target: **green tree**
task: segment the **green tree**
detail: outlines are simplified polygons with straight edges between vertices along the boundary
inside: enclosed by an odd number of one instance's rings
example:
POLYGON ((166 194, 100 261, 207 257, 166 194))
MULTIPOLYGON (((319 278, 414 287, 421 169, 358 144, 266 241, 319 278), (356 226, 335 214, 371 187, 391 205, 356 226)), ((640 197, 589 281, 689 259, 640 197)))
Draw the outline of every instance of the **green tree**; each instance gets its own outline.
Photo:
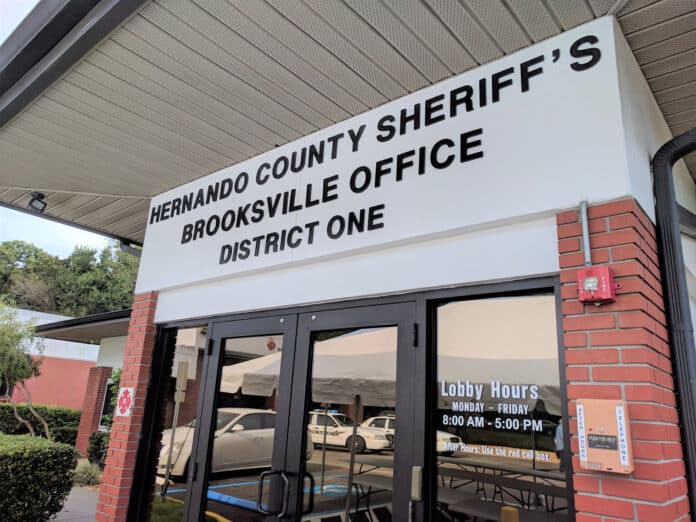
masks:
POLYGON ((0 243, 0 295, 5 295, 21 308, 79 316, 130 308, 139 264, 139 258, 120 250, 114 241, 100 252, 92 248, 78 247, 65 259, 60 259, 31 244, 20 241, 0 243))
MULTIPOLYGON (((40 375, 41 357, 30 355, 30 350, 42 355, 43 347, 40 339, 34 338, 34 323, 20 321, 14 309, 9 306, 5 302, 0 300, 0 382, 8 384, 8 389, 13 386, 21 386, 24 392, 28 409, 32 414, 42 425, 47 439, 52 440, 47 422, 34 408, 32 403, 31 394, 25 382, 28 379, 40 375)), ((31 435, 35 437, 35 432, 30 422, 19 414, 14 398, 10 398, 15 418, 26 427, 31 435)))

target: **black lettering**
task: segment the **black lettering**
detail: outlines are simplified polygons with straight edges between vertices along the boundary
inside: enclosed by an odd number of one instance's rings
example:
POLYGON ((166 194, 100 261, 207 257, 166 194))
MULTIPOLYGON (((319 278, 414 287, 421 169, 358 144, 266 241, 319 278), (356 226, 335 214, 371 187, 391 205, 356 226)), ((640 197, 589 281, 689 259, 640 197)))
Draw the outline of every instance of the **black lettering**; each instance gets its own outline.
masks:
POLYGON ((150 219, 149 224, 151 225, 155 222, 159 222, 160 220, 161 205, 156 205, 158 206, 154 206, 151 208, 150 219))
POLYGON ((248 185, 249 181, 249 174, 246 172, 241 172, 237 177, 235 181, 235 190, 238 195, 245 191, 248 185))
POLYGON ((275 232, 270 232, 266 237, 265 251, 264 252, 267 256, 272 248, 275 254, 278 250, 279 234, 275 232))
POLYGON ((226 244, 221 247, 221 248, 219 260, 219 264, 225 264, 229 262, 232 256, 232 249, 231 245, 227 244, 226 244))
POLYGON ((336 215, 329 219, 327 226, 327 234, 329 238, 333 239, 337 239, 343 235, 345 228, 345 222, 344 218, 340 215, 336 215))
POLYGON ((384 115, 378 122, 377 127, 378 131, 385 134, 377 134, 376 138, 380 142, 386 142, 391 140, 395 136, 396 132, 395 126, 393 124, 395 120, 394 115, 384 115))
POLYGON ((190 193, 182 197, 182 213, 190 211, 192 209, 193 197, 193 192, 190 193))
POLYGON ((229 178, 226 178, 221 181, 219 199, 221 200, 227 198, 231 194, 234 187, 233 181, 229 178))
POLYGON ((319 164, 323 163, 324 153, 324 141, 321 141, 318 146, 318 149, 313 143, 310 147, 309 152, 308 164, 308 168, 311 168, 315 162, 319 164))
POLYGON ((198 190, 193 206, 193 210, 201 206, 205 205, 205 196, 204 189, 203 190, 202 188, 198 190))
POLYGON ((381 178, 387 174, 391 173, 391 169, 390 165, 393 161, 393 157, 390 157, 377 161, 375 167, 375 183, 374 185, 376 188, 381 186, 381 178))
POLYGON ((352 144, 352 152, 357 152, 359 148, 359 143, 362 136, 367 125, 363 124, 358 128, 357 132, 351 129, 348 130, 348 135, 351 140, 352 144))
POLYGON ((498 72, 497 72, 492 75, 492 92, 491 97, 493 103, 497 103, 500 99, 500 92, 503 88, 511 86, 513 84, 513 80, 509 78, 504 80, 503 79, 504 77, 512 75, 514 72, 514 67, 510 67, 498 72))
POLYGON ((384 224, 381 220, 384 218, 384 214, 385 204, 380 204, 368 208, 367 230, 370 231, 379 229, 384 228, 384 224))
POLYGON ((355 169, 351 175, 349 186, 352 192, 357 193, 361 193, 365 191, 370 186, 371 180, 371 172, 368 167, 362 166, 355 169), (360 174, 364 174, 364 179, 361 185, 358 184, 358 178, 360 174))
POLYGON ((170 209, 171 205, 171 201, 168 201, 161 205, 161 219, 162 221, 166 220, 170 217, 169 214, 170 209))
POLYGON ((338 198, 338 194, 335 193, 339 187, 336 182, 339 178, 338 174, 328 177, 323 180, 322 195, 322 202, 326 203, 334 200, 338 198))
POLYGON ((289 166, 289 162, 287 156, 279 156, 274 163, 272 170, 272 174, 275 179, 280 179, 284 177, 287 172, 289 166))
POLYGON ((291 165, 290 167, 291 171, 296 173, 302 170, 305 166, 307 150, 305 146, 301 150, 301 155, 298 161, 298 151, 293 151, 291 157, 291 165))
POLYGON ((253 223, 258 223, 263 220, 264 216, 264 200, 258 200, 253 203, 252 208, 252 217, 250 218, 253 223))
POLYGON ((453 118, 458 115, 458 106, 464 104, 466 112, 469 112, 473 110, 473 103, 471 99, 473 95, 473 88, 469 85, 464 85, 450 91, 450 117, 453 118))
POLYGON ((444 106, 443 101, 445 97, 444 93, 430 98, 425 101, 425 106, 424 125, 427 126, 441 121, 445 119, 445 114, 442 113, 444 106))
POLYGON ((282 193, 277 193, 273 199, 270 195, 266 198, 268 210, 268 214, 270 218, 274 218, 280 205, 282 193))
POLYGON ((294 212, 300 210, 302 210, 302 205, 297 203, 296 200, 296 189, 292 188, 290 192, 290 196, 288 212, 294 212))
POLYGON ((307 244, 309 245, 313 244, 314 238, 315 229, 316 229, 320 222, 318 221, 315 221, 308 223, 305 225, 305 229, 306 227, 308 233, 307 236, 307 244))
POLYGON ((339 133, 339 134, 327 138, 327 140, 331 145, 331 159, 335 159, 337 156, 338 148, 338 144, 339 140, 343 137, 343 133, 339 133))
POLYGON ((220 184, 221 183, 217 182, 213 185, 208 185, 207 190, 206 204, 210 204, 212 202, 216 202, 218 199, 220 184))
POLYGON ((318 205, 321 201, 317 198, 313 200, 312 199, 312 185, 311 183, 306 186, 305 191, 305 208, 309 208, 318 205))
POLYGON ((415 131, 419 130, 420 126, 420 104, 415 104, 413 107, 413 111, 410 115, 408 112, 408 109, 405 108, 400 110, 400 135, 404 135, 407 131, 407 127, 408 123, 413 123, 413 130, 415 131))
POLYGON ((298 239, 293 239, 295 234, 301 234, 303 230, 301 226, 294 226, 289 230, 287 238, 287 245, 291 248, 296 248, 301 245, 302 239, 301 235, 298 239))
POLYGON ((353 212, 349 212, 348 216, 347 229, 347 234, 351 235, 355 232, 360 233, 364 231, 365 225, 365 209, 360 209, 359 213, 353 212))
POLYGON ((196 240, 204 237, 205 220, 201 219, 195 222, 193 232, 192 240, 196 240))
POLYGON ((171 217, 177 216, 180 215, 181 199, 182 198, 175 198, 172 202, 171 213, 171 217))
POLYGON ((182 230, 182 234, 181 243, 182 245, 187 243, 192 239, 192 235, 193 227, 191 224, 185 224, 182 230))
POLYGON ((250 248, 251 242, 249 239, 245 239, 239 242, 239 250, 238 259, 243 260, 249 258, 250 254, 250 248))
POLYGON ((574 58, 590 58, 584 62, 577 61, 570 64, 571 69, 575 71, 583 71, 592 67, 598 63, 601 57, 601 50, 595 47, 584 48, 580 48, 586 44, 595 45, 600 41, 595 35, 588 35, 577 40, 570 46, 570 55, 574 58))
POLYGON ((438 140, 433 146, 431 150, 430 157, 430 161, 433 166, 438 169, 442 169, 446 168, 451 165, 455 158, 455 155, 452 153, 448 154, 443 162, 438 159, 438 153, 440 149, 444 146, 452 148, 455 144, 452 140, 448 138, 443 138, 445 139, 438 140))
POLYGON ((257 257, 260 255, 261 243, 265 236, 263 235, 259 235, 261 236, 257 236, 252 239, 254 243, 254 256, 257 257))
POLYGON ((479 81, 479 87, 478 92, 479 96, 479 107, 482 108, 487 105, 487 83, 486 78, 481 78, 479 81))
POLYGON ((212 236, 216 234, 220 226, 220 218, 217 214, 213 214, 208 220, 206 226, 206 232, 208 236, 212 236))
POLYGON ((409 159, 415 155, 415 151, 416 150, 412 149, 401 153, 397 155, 396 159, 396 163, 395 176, 396 181, 401 181, 403 178, 403 170, 406 168, 412 167, 414 164, 413 160, 409 159))
POLYGON ((482 128, 478 128, 467 132, 460 135, 460 147, 461 153, 460 162, 464 163, 476 159, 484 157, 484 152, 481 150, 473 152, 469 150, 482 145, 482 140, 471 140, 469 139, 478 136, 482 136, 483 132, 482 128))
POLYGON ((249 211, 251 204, 246 204, 246 205, 238 207, 237 212, 237 216, 236 225, 237 229, 243 225, 248 225, 249 223, 247 216, 247 212, 249 211))
POLYGON ((530 78, 543 74, 543 67, 532 68, 533 66, 543 62, 545 58, 542 54, 536 57, 521 63, 520 67, 521 89, 522 92, 527 92, 529 89, 529 82, 530 78))
POLYGON ((270 169, 270 164, 267 162, 263 162, 259 167, 256 174, 256 182, 258 185, 262 185, 266 183, 270 177, 270 174, 262 175, 262 171, 270 169))
POLYGON ((235 221, 236 216, 234 210, 229 209, 223 215, 221 225, 222 230, 226 232, 230 230, 234 227, 235 221))

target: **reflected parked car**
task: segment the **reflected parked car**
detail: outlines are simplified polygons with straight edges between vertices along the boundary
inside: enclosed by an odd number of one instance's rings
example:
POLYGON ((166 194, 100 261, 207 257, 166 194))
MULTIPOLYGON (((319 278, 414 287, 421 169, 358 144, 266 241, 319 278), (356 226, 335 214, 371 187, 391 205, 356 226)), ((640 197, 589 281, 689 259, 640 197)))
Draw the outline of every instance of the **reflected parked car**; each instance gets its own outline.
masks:
MULTIPOLYGON (((395 422, 395 416, 391 415, 385 415, 381 416, 377 416, 366 419, 361 425, 363 427, 380 430, 384 431, 383 432, 393 445, 394 444, 395 422)), ((444 431, 437 430, 436 435, 436 450, 438 454, 448 455, 453 453, 455 448, 459 448, 462 443, 462 438, 444 431)))
POLYGON ((335 411, 316 410, 309 412, 308 429, 311 436, 311 442, 317 446, 323 445, 325 440, 327 446, 341 447, 349 449, 352 443, 354 453, 362 453, 366 450, 378 451, 392 448, 392 444, 386 433, 381 430, 376 430, 358 425, 355 437, 353 433, 354 422, 350 417, 335 411))
MULTIPOLYGON (((275 411, 245 408, 219 408, 217 416, 217 423, 215 429, 213 453, 211 467, 212 472, 271 467, 274 437, 275 411)), ((195 420, 190 423, 176 428, 174 444, 172 451, 172 464, 171 475, 186 477, 192 449, 195 420)), ((171 429, 164 431, 162 437, 162 449, 159 456, 158 473, 165 474, 171 436, 171 429)), ((308 442, 307 459, 312 456, 312 445, 308 442)))

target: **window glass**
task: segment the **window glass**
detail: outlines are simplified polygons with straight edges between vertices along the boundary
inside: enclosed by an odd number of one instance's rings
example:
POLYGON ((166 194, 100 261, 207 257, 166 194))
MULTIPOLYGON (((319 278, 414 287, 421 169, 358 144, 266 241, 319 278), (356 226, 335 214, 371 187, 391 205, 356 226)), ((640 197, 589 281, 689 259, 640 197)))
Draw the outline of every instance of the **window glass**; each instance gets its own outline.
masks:
POLYGON ((275 415, 271 414, 265 414, 264 417, 264 426, 262 426, 266 429, 273 428, 275 427, 275 415))
MULTIPOLYGON (((218 415, 216 421, 216 430, 220 430, 229 424, 239 414, 235 413, 230 413, 222 411, 218 411, 218 415)), ((196 426, 193 423, 192 426, 196 426)))
POLYGON ((567 512, 566 474, 565 470, 566 454, 563 435, 555 299, 554 295, 533 295, 452 302, 437 308, 437 405, 434 409, 435 447, 438 475, 438 507, 451 517, 475 517, 482 511, 496 509, 502 504, 512 505, 521 510, 537 511, 540 518, 556 511, 567 512))
POLYGON ((370 425, 371 427, 380 428, 385 428, 386 426, 386 419, 382 418, 381 419, 377 419, 373 421, 370 425))
POLYGON ((261 414, 250 414, 241 418, 237 423, 243 425, 246 430, 255 430, 263 428, 263 418, 261 414))
POLYGON ((337 426, 337 423, 330 417, 328 417, 322 414, 317 414, 316 417, 315 424, 319 426, 337 426))

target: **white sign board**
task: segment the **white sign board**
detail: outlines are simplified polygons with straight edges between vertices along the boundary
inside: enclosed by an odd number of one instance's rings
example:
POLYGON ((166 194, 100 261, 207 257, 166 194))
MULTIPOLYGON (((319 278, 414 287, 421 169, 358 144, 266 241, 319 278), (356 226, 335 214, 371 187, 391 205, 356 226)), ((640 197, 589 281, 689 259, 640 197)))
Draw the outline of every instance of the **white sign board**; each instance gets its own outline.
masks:
POLYGON ((437 84, 155 197, 150 209, 137 291, 158 290, 301 262, 456 233, 476 225, 549 211, 565 204, 558 194, 570 194, 569 205, 578 201, 577 194, 601 197, 624 191, 620 175, 588 188, 587 173, 621 171, 620 123, 612 18, 604 18, 437 84))

